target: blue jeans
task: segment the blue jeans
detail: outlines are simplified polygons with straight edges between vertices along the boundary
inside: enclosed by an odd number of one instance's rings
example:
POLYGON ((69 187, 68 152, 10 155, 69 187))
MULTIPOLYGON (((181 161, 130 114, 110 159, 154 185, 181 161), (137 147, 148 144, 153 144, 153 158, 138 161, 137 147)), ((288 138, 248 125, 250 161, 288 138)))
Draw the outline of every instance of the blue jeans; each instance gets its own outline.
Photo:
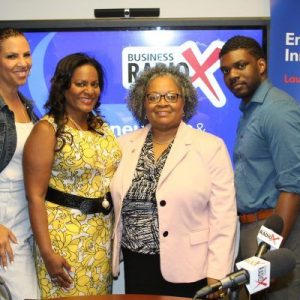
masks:
MULTIPOLYGON (((26 298, 38 299, 40 295, 38 286, 34 260, 32 251, 33 247, 33 238, 30 225, 27 202, 25 195, 23 182, 0 182, 0 223, 8 228, 16 235, 18 244, 10 243, 14 253, 14 264, 8 264, 7 272, 0 267, 0 275, 7 285, 14 300, 22 300, 26 298)), ((0 299, 6 299, 3 290, 0 290, 0 299)))

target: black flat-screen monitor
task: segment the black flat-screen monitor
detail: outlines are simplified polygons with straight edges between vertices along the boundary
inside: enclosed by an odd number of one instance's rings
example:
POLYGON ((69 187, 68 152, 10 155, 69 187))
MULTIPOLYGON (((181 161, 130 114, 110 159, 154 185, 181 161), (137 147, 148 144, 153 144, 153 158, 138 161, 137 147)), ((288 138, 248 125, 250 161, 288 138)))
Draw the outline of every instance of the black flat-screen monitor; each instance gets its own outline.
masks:
POLYGON ((104 68, 106 76, 105 88, 102 93, 101 103, 101 112, 117 136, 139 128, 126 107, 126 97, 130 86, 134 81, 139 72, 158 63, 178 66, 189 75, 198 92, 199 98, 199 105, 196 115, 190 120, 189 125, 197 129, 213 133, 224 139, 230 152, 232 153, 237 122, 240 115, 238 107, 240 101, 234 98, 224 84, 219 65, 218 54, 220 49, 226 40, 235 35, 246 35, 254 38, 267 50, 269 21, 264 19, 171 19, 149 18, 141 19, 130 19, 63 20, 43 21, 0 21, 0 27, 16 27, 24 31, 31 45, 33 61, 32 71, 27 84, 22 88, 22 92, 28 97, 34 99, 39 116, 44 114, 43 106, 47 98, 51 78, 57 63, 59 59, 68 54, 76 52, 84 52, 94 57, 100 61, 104 68))

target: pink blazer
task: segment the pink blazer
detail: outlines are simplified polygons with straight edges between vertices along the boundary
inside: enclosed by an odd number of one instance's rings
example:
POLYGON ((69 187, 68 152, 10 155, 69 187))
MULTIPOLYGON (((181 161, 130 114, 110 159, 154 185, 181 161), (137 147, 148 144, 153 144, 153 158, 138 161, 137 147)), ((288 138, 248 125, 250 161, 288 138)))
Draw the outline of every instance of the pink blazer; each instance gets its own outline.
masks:
MULTIPOLYGON (((167 281, 175 283, 184 282, 193 282, 206 277, 220 279, 226 276, 232 269, 236 224, 237 218, 232 166, 225 144, 220 138, 192 128, 182 122, 179 128, 171 150, 161 174, 158 184, 156 195, 158 210, 159 226, 161 271, 163 276, 167 281), (166 205, 161 206, 161 200, 166 200, 166 205), (167 236, 163 236, 165 232, 169 232, 167 236)), ((115 215, 115 223, 113 237, 113 275, 117 277, 119 273, 120 251, 120 245, 122 229, 121 214, 122 202, 131 184, 140 152, 150 127, 148 124, 146 127, 120 137, 119 141, 122 149, 122 159, 111 183, 111 191, 113 199, 115 215)))

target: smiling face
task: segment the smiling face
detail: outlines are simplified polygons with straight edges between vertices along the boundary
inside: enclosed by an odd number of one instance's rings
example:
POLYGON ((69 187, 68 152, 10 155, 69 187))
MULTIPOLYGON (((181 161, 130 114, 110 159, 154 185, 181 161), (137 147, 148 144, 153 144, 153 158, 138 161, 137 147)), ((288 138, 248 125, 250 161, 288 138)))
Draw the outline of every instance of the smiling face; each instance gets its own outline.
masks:
POLYGON ((221 71, 222 71, 224 76, 224 80, 227 86, 235 96, 242 99, 245 103, 249 102, 254 93, 259 86, 266 77, 266 61, 262 58, 257 59, 252 55, 245 49, 238 49, 229 52, 220 58, 221 71))
MULTIPOLYGON (((151 103, 145 98, 145 108, 147 117, 150 123, 154 129, 165 130, 175 129, 178 128, 184 114, 184 101, 180 95, 175 103, 168 103, 163 96, 158 103, 151 103)), ((166 75, 164 76, 156 77, 149 82, 147 89, 146 94, 155 93, 164 95, 171 92, 171 93, 182 94, 181 90, 172 77, 166 75)))
POLYGON ((20 35, 21 36, 13 36, 6 39, 0 41, 0 84, 4 84, 9 87, 17 88, 25 83, 28 77, 32 64, 32 60, 30 51, 30 47, 25 37, 20 35))
POLYGON ((100 91, 98 75, 97 71, 94 66, 87 64, 76 68, 72 76, 70 88, 65 92, 66 104, 66 110, 67 114, 76 119, 78 117, 82 115, 86 115, 93 110, 97 102, 100 95, 100 91))

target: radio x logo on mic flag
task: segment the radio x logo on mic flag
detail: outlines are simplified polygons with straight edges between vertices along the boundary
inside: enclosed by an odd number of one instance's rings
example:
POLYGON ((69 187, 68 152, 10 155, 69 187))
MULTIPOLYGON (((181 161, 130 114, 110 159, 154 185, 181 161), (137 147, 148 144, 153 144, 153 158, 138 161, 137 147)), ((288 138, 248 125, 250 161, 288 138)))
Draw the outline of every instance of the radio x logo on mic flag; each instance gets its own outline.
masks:
POLYGON ((270 247, 270 250, 279 249, 280 246, 283 239, 283 237, 276 233, 272 230, 264 226, 262 226, 259 231, 257 238, 257 240, 258 244, 262 242, 263 242, 267 243, 270 247))

